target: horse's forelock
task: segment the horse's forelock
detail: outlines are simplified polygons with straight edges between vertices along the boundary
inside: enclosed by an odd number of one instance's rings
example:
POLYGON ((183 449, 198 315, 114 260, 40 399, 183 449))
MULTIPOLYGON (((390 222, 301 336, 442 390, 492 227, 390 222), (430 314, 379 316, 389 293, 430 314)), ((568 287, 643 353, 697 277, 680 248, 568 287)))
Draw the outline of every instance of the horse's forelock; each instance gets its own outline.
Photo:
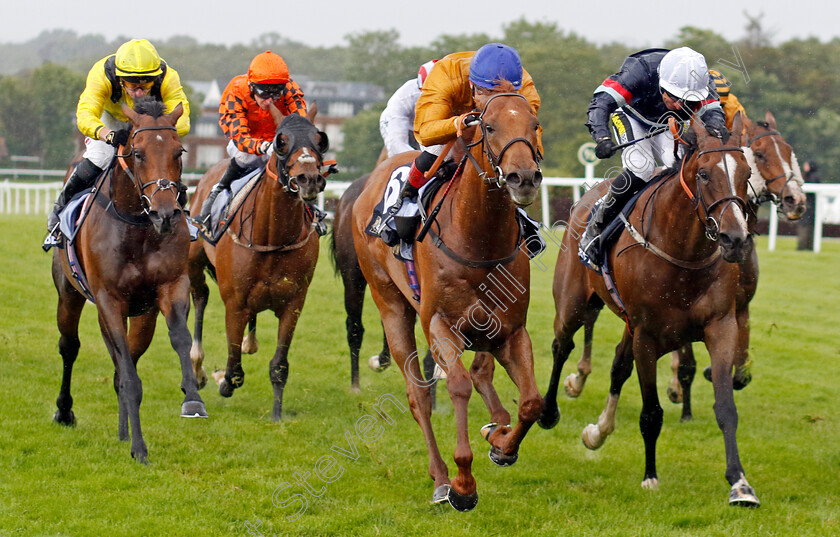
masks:
POLYGON ((493 88, 488 90, 490 94, 503 93, 516 93, 517 91, 514 85, 510 81, 504 80, 500 80, 495 84, 493 88))
POLYGON ((133 108, 138 114, 151 116, 154 120, 160 117, 166 112, 164 103, 150 96, 139 97, 135 102, 133 108))

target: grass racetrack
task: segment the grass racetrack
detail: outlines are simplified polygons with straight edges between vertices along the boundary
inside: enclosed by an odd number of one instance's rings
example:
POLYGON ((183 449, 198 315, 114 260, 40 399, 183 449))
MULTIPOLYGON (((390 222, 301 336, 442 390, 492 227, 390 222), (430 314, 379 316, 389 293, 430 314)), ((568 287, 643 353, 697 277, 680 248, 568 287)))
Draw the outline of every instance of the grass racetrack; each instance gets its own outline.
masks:
MULTIPOLYGON (((365 314, 366 337, 362 350, 361 393, 351 392, 341 282, 333 276, 326 240, 289 355, 290 369, 282 423, 272 423, 268 365, 276 343, 276 320, 269 312, 259 315, 260 352, 243 358, 245 384, 229 399, 222 398, 212 380, 202 392, 210 419, 180 419, 180 370, 161 318, 151 347, 137 365, 144 392, 140 415, 151 463, 145 467, 130 459, 128 444, 117 440, 117 403, 112 383, 113 367, 100 334, 94 305, 86 305, 80 328, 81 350, 74 369, 73 392, 77 427, 68 428, 52 423, 62 366, 57 350, 56 295, 50 275, 50 256, 40 250, 45 217, 0 215, 0 406, 0 536, 212 536, 283 535, 504 536, 537 535, 614 536, 840 536, 840 420, 837 409, 840 386, 840 242, 824 241, 822 253, 795 251, 795 239, 780 238, 776 252, 768 252, 765 238, 758 239, 761 274, 758 292, 751 306, 753 383, 735 395, 739 413, 738 439, 742 463, 763 505, 755 510, 728 506, 723 439, 714 416, 712 386, 699 374, 709 361, 704 348, 696 343, 698 374, 693 393, 694 422, 679 423, 680 409, 666 400, 665 387, 670 376, 669 358, 659 360, 659 394, 665 413, 657 454, 660 489, 654 493, 640 488, 645 463, 638 423, 641 401, 635 375, 626 383, 617 415, 617 430, 601 449, 592 453, 581 444, 581 429, 598 418, 606 399, 612 353, 624 325, 606 310, 596 326, 592 374, 580 399, 560 398, 561 422, 550 432, 533 427, 521 446, 519 462, 510 468, 497 468, 487 457, 488 446, 478 431, 490 419, 478 393, 470 401, 470 437, 480 501, 474 511, 460 514, 447 505, 430 505, 432 487, 422 435, 411 415, 389 406, 393 424, 382 423, 378 438, 365 443, 356 433, 356 424, 384 394, 392 394, 406 406, 404 381, 396 367, 377 374, 367 369, 366 358, 382 348, 378 312, 368 296, 365 314), (315 476, 315 465, 332 454, 340 466, 321 473, 333 477, 327 484, 315 476), (302 505, 296 493, 307 499, 306 511, 290 522, 302 505), (354 451, 355 460, 337 453, 354 451), (296 484, 296 473, 310 485, 296 484)), ((553 307, 550 287, 556 250, 549 251, 547 272, 532 265, 532 296, 528 326, 534 345, 538 386, 544 392, 550 374, 553 307)), ((207 373, 225 366, 224 309, 212 283, 204 337, 207 373)), ((454 478, 455 429, 451 403, 442 382, 433 421, 441 452, 454 478)), ((515 414, 516 389, 499 367, 495 382, 504 405, 515 414)), ((575 368, 583 332, 562 376, 575 368)))

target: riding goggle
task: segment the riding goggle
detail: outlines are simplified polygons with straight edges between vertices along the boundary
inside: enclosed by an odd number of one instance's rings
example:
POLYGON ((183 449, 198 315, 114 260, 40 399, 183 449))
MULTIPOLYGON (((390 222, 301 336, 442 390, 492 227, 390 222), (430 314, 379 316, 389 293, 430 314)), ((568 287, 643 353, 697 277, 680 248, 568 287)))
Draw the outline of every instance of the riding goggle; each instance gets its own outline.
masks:
POLYGON ((154 81, 134 82, 124 80, 120 82, 122 87, 129 91, 137 91, 142 89, 144 91, 150 91, 154 84, 154 81))
POLYGON ((264 99, 275 99, 279 97, 283 94, 284 85, 280 84, 260 84, 252 83, 251 88, 255 95, 264 99))

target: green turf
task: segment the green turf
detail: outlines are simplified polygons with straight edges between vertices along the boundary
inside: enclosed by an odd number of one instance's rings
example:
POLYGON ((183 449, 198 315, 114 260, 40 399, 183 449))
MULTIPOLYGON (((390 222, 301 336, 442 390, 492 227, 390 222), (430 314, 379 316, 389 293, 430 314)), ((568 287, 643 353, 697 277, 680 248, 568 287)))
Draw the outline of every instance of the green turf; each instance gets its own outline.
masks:
MULTIPOLYGON (((282 423, 272 423, 268 363, 273 353, 277 323, 270 314, 259 315, 261 351, 244 359, 246 383, 231 399, 221 399, 214 384, 202 391, 210 419, 180 419, 180 372, 161 320, 153 345, 138 365, 145 393, 140 413, 151 464, 143 466, 129 458, 129 445, 117 439, 117 404, 112 385, 113 368, 99 333, 94 307, 86 306, 81 325, 82 349, 74 371, 75 429, 52 423, 61 370, 49 256, 39 250, 44 217, 0 218, 0 406, 0 535, 132 536, 363 535, 533 535, 622 536, 840 535, 840 431, 838 427, 840 243, 826 240, 821 254, 796 251, 793 239, 780 239, 777 251, 768 253, 765 240, 758 240, 762 276, 752 311, 753 384, 735 395, 740 415, 738 437, 742 462, 763 506, 754 510, 728 507, 722 436, 714 419, 712 388, 701 378, 694 384, 694 422, 679 423, 680 408, 665 401, 664 389, 670 372, 667 358, 659 361, 659 384, 666 417, 658 445, 659 491, 642 490, 643 447, 637 424, 641 403, 637 381, 627 382, 617 416, 617 430, 599 451, 589 452, 579 438, 584 425, 597 419, 606 398, 610 357, 623 325, 607 312, 597 324, 593 374, 579 400, 560 399, 562 418, 555 430, 532 429, 522 446, 518 464, 507 469, 493 466, 478 430, 489 418, 478 394, 471 399, 470 432, 480 502, 469 514, 429 504, 432 488, 422 434, 409 413, 391 412, 394 424, 384 424, 378 440, 362 442, 354 427, 384 393, 405 401, 403 378, 395 368, 376 375, 362 363, 360 394, 351 392, 340 281, 334 278, 324 241, 320 260, 290 353, 291 366, 282 423), (326 485, 313 475, 316 463, 331 454, 342 466, 321 473, 338 477, 326 485), (299 504, 280 507, 298 493, 309 501, 304 515, 290 523, 299 504), (352 436, 359 458, 351 461, 330 448, 348 448, 345 432, 352 436), (294 483, 295 475, 306 472, 318 498, 294 483)), ((529 321, 541 391, 548 383, 552 329, 551 273, 534 270, 529 321)), ((224 366, 223 305, 213 287, 204 331, 208 370, 224 366)), ((453 477, 454 421, 449 397, 441 389, 433 421, 442 453, 453 477)), ((380 350, 381 340, 377 311, 368 297, 364 358, 380 350)), ((495 384, 510 411, 518 393, 500 371, 495 384)), ((697 347, 699 369, 708 364, 708 356, 697 347)), ((574 366, 576 350, 563 376, 574 366)))

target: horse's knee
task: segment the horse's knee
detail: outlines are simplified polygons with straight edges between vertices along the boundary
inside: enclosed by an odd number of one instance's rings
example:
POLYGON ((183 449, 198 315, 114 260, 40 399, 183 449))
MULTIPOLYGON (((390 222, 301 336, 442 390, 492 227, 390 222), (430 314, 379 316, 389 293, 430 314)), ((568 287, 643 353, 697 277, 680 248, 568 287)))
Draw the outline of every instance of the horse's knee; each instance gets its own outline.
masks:
POLYGON ((543 399, 537 393, 537 396, 522 400, 518 412, 519 421, 532 423, 538 419, 542 413, 543 399))
POLYGON ((287 363, 280 364, 270 364, 269 369, 269 374, 270 380, 272 384, 278 384, 281 386, 285 386, 288 376, 289 367, 287 363))
POLYGON ((468 400, 470 397, 473 389, 472 382, 466 371, 462 369, 456 372, 454 368, 450 368, 447 374, 447 386, 450 396, 453 400, 458 399, 463 399, 468 400))

